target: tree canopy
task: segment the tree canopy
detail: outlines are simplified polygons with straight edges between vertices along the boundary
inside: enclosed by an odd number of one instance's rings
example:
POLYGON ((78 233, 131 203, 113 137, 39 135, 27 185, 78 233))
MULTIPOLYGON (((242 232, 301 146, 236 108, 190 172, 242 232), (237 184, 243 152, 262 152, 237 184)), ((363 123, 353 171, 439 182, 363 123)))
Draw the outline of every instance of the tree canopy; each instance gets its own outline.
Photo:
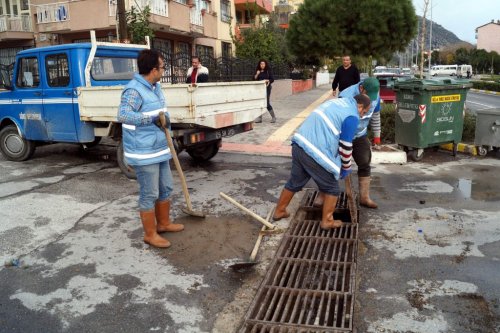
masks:
POLYGON ((411 0, 359 0, 355 1, 335 0, 305 0, 297 12, 292 17, 287 35, 287 42, 292 53, 303 63, 317 63, 322 57, 336 55, 348 54, 358 56, 368 56, 389 58, 394 51, 403 51, 415 35, 417 28, 417 17, 411 0))
POLYGON ((137 44, 145 44, 145 36, 150 36, 150 38, 154 38, 154 30, 150 26, 150 22, 151 10, 149 6, 145 6, 142 10, 132 6, 130 11, 126 12, 126 19, 129 33, 131 38, 131 42, 137 44))
POLYGON ((272 62, 282 63, 289 62, 291 58, 285 39, 285 34, 284 30, 278 27, 275 16, 271 15, 270 14, 268 22, 263 22, 259 25, 254 25, 249 28, 241 30, 241 36, 233 36, 233 41, 236 47, 236 56, 243 59, 265 59, 272 62))

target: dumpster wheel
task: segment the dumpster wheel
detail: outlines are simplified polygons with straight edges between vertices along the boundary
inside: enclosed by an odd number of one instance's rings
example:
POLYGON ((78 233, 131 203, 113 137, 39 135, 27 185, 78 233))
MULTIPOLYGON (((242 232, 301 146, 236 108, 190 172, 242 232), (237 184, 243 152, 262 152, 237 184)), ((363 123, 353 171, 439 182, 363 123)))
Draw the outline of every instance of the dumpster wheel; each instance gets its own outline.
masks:
POLYGON ((482 146, 478 146, 477 149, 478 155, 481 156, 486 156, 488 152, 488 149, 486 147, 482 146))
POLYGON ((411 150, 410 151, 409 149, 407 153, 409 158, 414 161, 418 162, 418 161, 422 160, 424 153, 424 149, 422 148, 416 148, 411 150))

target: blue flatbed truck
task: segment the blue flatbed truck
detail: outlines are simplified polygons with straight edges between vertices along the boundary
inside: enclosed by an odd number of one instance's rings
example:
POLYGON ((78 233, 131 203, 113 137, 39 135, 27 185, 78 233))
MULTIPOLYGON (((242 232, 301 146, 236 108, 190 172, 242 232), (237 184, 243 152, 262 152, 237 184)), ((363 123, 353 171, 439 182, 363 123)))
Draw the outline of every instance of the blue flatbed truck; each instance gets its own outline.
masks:
MULTIPOLYGON (((97 42, 93 33, 90 43, 69 44, 29 49, 18 53, 12 69, 1 68, 0 75, 0 151, 5 158, 12 161, 25 161, 32 157, 38 145, 50 143, 74 143, 89 146, 98 144, 102 137, 110 137, 119 142, 117 152, 118 166, 128 176, 133 178, 133 172, 126 164, 121 145, 121 124, 117 122, 116 117, 122 89, 137 70, 137 52, 150 45, 121 44, 97 42)), ((208 160, 217 153, 223 137, 251 130, 253 120, 265 112, 265 85, 259 82, 229 82, 225 83, 208 83, 195 86, 184 84, 162 84, 171 118, 172 134, 179 151, 186 150, 193 159, 208 160)))

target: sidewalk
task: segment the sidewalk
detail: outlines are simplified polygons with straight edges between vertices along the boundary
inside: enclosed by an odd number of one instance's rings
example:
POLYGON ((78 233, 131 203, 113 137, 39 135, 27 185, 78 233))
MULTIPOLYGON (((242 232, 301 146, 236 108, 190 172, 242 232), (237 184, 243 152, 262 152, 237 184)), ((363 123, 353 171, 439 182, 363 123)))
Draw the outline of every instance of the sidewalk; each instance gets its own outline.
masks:
POLYGON ((276 123, 270 123, 271 118, 269 113, 263 114, 263 123, 254 123, 254 128, 252 131, 229 138, 224 138, 221 149, 222 152, 236 152, 262 155, 285 156, 290 156, 291 152, 290 139, 296 129, 309 114, 331 94, 331 85, 324 85, 299 94, 289 96, 272 103, 277 119, 276 123))

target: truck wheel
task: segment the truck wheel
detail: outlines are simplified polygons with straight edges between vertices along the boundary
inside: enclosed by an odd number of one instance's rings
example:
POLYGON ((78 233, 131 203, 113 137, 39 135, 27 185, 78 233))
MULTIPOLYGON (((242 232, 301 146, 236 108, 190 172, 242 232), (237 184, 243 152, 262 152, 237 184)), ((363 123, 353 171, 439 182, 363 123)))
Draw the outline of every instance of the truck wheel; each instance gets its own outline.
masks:
POLYGON ((196 161, 200 162, 207 161, 214 157, 218 152, 221 140, 220 139, 215 141, 204 145, 200 145, 190 148, 186 149, 187 153, 196 161))
POLYGON ((136 179, 136 175, 134 169, 126 163, 124 156, 123 146, 123 142, 119 140, 119 144, 117 148, 117 159, 118 165, 120 169, 125 176, 130 179, 136 179))
POLYGON ((20 136, 15 125, 8 125, 0 131, 0 149, 5 158, 11 161, 23 161, 27 160, 33 156, 36 147, 34 142, 30 140, 27 140, 20 136))
POLYGON ((417 149, 409 150, 408 153, 407 153, 411 160, 418 162, 418 161, 422 160, 424 153, 424 149, 418 148, 417 149))

